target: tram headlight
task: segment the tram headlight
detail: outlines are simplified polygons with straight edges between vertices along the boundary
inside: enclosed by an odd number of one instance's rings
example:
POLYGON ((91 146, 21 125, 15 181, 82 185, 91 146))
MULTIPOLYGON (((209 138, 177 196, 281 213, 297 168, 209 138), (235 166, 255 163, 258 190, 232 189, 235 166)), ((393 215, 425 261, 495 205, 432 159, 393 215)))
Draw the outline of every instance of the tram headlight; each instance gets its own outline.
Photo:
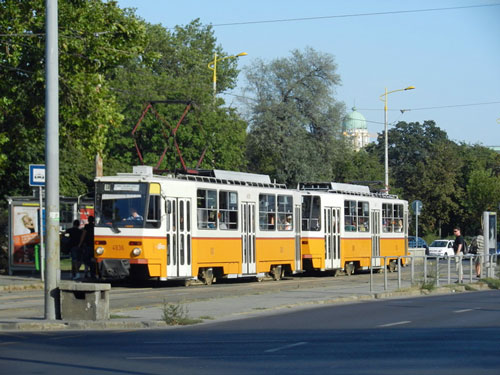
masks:
POLYGON ((135 248, 132 250, 132 254, 135 256, 139 256, 141 254, 142 250, 139 248, 135 248))
POLYGON ((97 255, 102 255, 104 252, 104 248, 102 247, 97 247, 95 251, 97 255))

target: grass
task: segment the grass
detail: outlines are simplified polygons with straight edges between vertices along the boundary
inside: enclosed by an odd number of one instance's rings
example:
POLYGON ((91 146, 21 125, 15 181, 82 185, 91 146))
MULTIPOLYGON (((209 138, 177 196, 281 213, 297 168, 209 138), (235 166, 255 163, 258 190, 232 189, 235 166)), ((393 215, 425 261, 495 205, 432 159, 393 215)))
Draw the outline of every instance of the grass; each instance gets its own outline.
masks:
POLYGON ((481 281, 487 284, 490 289, 500 289, 500 279, 490 278, 483 278, 485 279, 481 279, 481 281))
POLYGON ((177 304, 164 302, 163 309, 162 319, 164 320, 167 325, 188 325, 195 324, 199 323, 203 321, 202 319, 193 319, 188 316, 188 309, 183 305, 179 303, 177 304))

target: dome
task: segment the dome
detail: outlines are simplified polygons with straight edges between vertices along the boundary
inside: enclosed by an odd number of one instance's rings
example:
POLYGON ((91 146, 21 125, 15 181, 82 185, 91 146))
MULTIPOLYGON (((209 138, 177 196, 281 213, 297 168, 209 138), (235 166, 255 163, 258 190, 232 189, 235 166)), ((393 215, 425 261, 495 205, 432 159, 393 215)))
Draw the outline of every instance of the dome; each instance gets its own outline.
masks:
POLYGON ((345 117, 343 122, 342 125, 343 131, 346 132, 357 130, 367 129, 366 120, 364 116, 361 113, 357 112, 355 107, 352 108, 353 111, 345 117))

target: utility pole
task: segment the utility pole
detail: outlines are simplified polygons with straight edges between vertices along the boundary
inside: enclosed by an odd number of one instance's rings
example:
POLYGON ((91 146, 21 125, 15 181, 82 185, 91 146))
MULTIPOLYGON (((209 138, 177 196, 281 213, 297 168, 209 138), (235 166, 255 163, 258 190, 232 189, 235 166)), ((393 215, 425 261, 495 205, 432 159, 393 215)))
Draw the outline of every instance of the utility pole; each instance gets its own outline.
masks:
POLYGON ((59 248, 60 243, 59 234, 60 221, 59 214, 59 127, 58 63, 58 0, 46 0, 46 39, 45 62, 46 80, 45 103, 45 119, 46 141, 45 150, 46 172, 46 229, 47 233, 46 240, 45 295, 45 319, 52 320, 58 318, 59 306, 58 279, 60 267, 59 248))

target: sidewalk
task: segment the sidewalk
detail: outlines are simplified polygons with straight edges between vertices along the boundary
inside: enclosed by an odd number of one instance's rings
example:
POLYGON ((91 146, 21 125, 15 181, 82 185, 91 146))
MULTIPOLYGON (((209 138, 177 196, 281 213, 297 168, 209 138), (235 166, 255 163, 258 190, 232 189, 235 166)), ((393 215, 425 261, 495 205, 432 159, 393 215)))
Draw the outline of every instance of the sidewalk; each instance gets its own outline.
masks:
MULTIPOLYGON (((354 303, 378 299, 411 297, 429 294, 428 291, 415 288, 407 288, 397 292, 395 285, 391 290, 373 293, 369 293, 365 284, 352 284, 347 287, 338 283, 333 283, 329 286, 302 288, 298 282, 297 287, 293 289, 275 291, 261 294, 239 295, 233 295, 200 301, 187 302, 182 304, 188 318, 201 320, 202 324, 260 316, 264 314, 272 314, 330 304, 354 303)), ((162 320, 164 304, 159 303, 153 306, 136 306, 132 308, 116 310, 110 310, 110 319, 97 321, 64 321, 60 320, 52 321, 41 319, 20 319, 13 316, 9 318, 0 320, 0 332, 13 330, 28 331, 96 329, 124 329, 165 328, 170 327, 162 320)), ((24 276, 20 277, 14 276, 0 275, 0 293, 23 290, 43 290, 44 285, 39 278, 24 276)), ((437 288, 431 294, 446 294, 458 292, 465 292, 465 286, 459 286, 437 288)), ((486 285, 479 283, 474 283, 474 289, 481 290, 488 289, 486 285)))

